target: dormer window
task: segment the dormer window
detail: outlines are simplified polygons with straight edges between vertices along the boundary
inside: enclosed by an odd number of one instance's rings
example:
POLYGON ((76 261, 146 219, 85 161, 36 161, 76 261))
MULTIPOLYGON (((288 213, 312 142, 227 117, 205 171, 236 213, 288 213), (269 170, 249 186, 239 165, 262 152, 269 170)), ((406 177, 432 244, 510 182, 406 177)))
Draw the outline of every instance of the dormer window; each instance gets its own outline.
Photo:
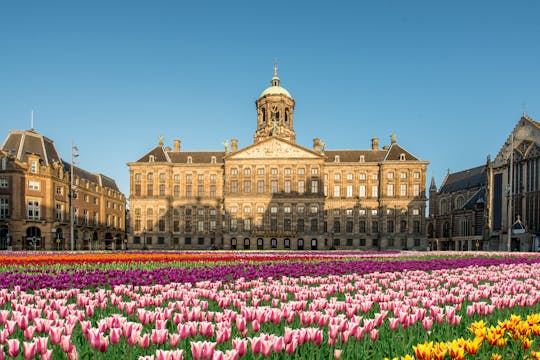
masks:
POLYGON ((359 162, 362 163, 366 162, 365 161, 365 157, 366 156, 362 155, 359 157, 359 162))
POLYGON ((339 155, 335 155, 335 157, 334 162, 339 163, 340 161, 340 156, 339 155))
POLYGON ((152 163, 156 160, 155 159, 154 155, 150 155, 149 158, 149 162, 153 162, 152 163))
POLYGON ((216 156, 212 156, 211 158, 211 162, 212 164, 216 164, 216 156))
POLYGON ((192 157, 190 156, 187 157, 187 162, 188 164, 192 164, 192 157))
POLYGON ((31 160, 31 173, 37 173, 37 161, 33 160, 32 162, 31 160))
POLYGON ((400 161, 405 161, 405 154, 403 153, 401 153, 399 157, 400 161))

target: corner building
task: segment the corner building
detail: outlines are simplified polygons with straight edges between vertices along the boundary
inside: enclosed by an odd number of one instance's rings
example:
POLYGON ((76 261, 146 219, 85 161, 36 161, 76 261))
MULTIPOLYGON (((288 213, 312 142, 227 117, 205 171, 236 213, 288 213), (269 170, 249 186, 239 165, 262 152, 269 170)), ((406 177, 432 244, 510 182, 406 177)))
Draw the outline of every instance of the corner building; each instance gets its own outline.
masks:
POLYGON ((114 180, 102 174, 90 172, 78 167, 73 166, 73 181, 70 180, 71 164, 60 157, 52 140, 32 130, 11 130, 0 149, 0 250, 48 250, 63 251, 71 249, 71 238, 70 209, 73 208, 73 244, 75 250, 120 250, 126 246, 125 213, 126 198, 120 191, 114 180), (73 182, 73 191, 69 190, 73 182))
POLYGON ((237 139, 225 142, 223 151, 183 151, 180 140, 174 140, 173 148, 165 147, 162 141, 137 161, 129 163, 131 224, 130 248, 176 249, 294 249, 303 250, 348 249, 376 250, 393 249, 410 249, 425 250, 427 246, 425 230, 425 191, 427 162, 417 158, 400 146, 393 134, 390 145, 379 148, 379 140, 373 137, 370 150, 327 150, 323 140, 315 138, 310 149, 297 144, 294 128, 295 100, 281 84, 275 68, 271 86, 265 89, 256 101, 257 121, 253 144, 239 149, 237 139))

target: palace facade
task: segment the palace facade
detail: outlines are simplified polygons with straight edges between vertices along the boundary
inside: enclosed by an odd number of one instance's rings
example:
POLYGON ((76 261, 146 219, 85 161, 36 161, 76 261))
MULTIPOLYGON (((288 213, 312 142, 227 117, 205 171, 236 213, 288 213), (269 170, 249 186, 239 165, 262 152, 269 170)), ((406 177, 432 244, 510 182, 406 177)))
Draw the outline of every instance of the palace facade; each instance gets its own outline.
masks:
POLYGON ((101 174, 91 173, 78 167, 73 166, 73 181, 71 181, 71 164, 63 160, 56 150, 53 141, 31 129, 27 131, 10 131, 0 150, 0 250, 71 250, 70 208, 73 207, 73 245, 76 250, 122 249, 126 246, 125 220, 126 198, 119 190, 114 180, 101 174))
POLYGON ((315 138, 310 148, 297 144, 294 123, 295 100, 281 84, 276 68, 269 87, 264 90, 256 101, 257 117, 253 144, 240 149, 237 138, 226 142, 223 151, 186 151, 181 148, 181 140, 174 140, 172 148, 166 147, 161 139, 156 147, 137 160, 128 164, 130 173, 130 209, 131 233, 129 237, 129 248, 176 249, 329 249, 427 249, 425 218, 426 197, 425 192, 427 162, 419 159, 400 146, 393 135, 388 146, 379 147, 379 138, 373 138, 369 150, 329 150, 321 139, 315 138))

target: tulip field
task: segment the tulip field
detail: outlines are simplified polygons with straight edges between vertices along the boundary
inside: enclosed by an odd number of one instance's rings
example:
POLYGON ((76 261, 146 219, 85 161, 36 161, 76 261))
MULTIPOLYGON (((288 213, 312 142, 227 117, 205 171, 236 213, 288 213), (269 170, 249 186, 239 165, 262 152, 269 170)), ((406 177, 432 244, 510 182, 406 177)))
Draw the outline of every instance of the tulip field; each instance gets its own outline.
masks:
POLYGON ((60 253, 0 252, 0 359, 152 359, 156 360, 199 359, 399 359, 540 359, 540 254, 531 253, 441 252, 221 252, 147 252, 60 253))

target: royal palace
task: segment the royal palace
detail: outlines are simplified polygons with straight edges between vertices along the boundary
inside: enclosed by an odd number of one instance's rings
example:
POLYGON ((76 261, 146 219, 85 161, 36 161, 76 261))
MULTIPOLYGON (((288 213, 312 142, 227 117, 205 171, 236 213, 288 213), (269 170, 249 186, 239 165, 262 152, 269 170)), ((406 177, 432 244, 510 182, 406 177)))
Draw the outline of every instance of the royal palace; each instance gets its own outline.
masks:
POLYGON ((264 90, 256 101, 257 119, 253 144, 239 149, 237 139, 227 141, 222 151, 186 151, 181 148, 181 140, 174 140, 172 148, 164 145, 161 139, 156 147, 137 160, 128 164, 130 172, 130 225, 129 248, 172 249, 358 249, 365 250, 410 249, 425 250, 427 246, 425 217, 426 197, 425 191, 427 162, 415 157, 398 144, 394 134, 390 139, 390 145, 379 146, 379 138, 371 138, 371 148, 366 150, 330 150, 320 138, 315 138, 310 148, 296 144, 295 123, 295 100, 281 84, 275 67, 271 85, 264 90))

